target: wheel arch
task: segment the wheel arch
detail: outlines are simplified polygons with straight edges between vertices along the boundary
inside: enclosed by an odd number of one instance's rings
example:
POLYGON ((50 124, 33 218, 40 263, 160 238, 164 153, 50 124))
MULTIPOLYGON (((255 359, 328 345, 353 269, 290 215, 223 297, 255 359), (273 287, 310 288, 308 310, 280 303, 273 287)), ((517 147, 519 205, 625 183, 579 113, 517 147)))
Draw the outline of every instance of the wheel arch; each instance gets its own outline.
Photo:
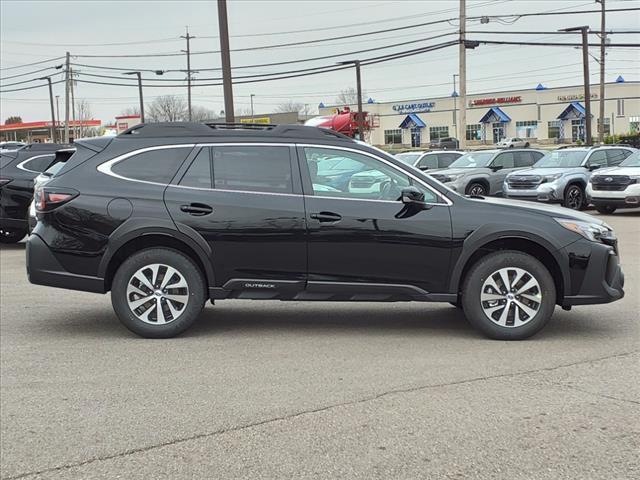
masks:
POLYGON ((565 292, 570 291, 570 279, 567 273, 561 269, 561 258, 556 249, 543 238, 535 234, 511 233, 485 237, 478 241, 473 242, 473 246, 466 248, 458 259, 453 269, 450 281, 450 291, 459 295, 465 278, 472 266, 476 264, 480 259, 491 253, 501 250, 514 250, 529 254, 543 263, 553 278, 556 289, 556 303, 561 304, 565 292))
MULTIPOLYGON (((173 248, 187 255, 193 260, 203 273, 209 287, 214 286, 214 273, 210 259, 211 255, 211 250, 201 237, 196 240, 176 230, 172 223, 167 225, 129 229, 122 235, 113 234, 109 242, 109 247, 102 258, 99 268, 99 275, 104 279, 106 291, 110 290, 113 277, 118 268, 127 257, 136 252, 147 248, 158 247, 173 248), (204 243, 206 248, 199 244, 204 243)), ((159 225, 163 223, 156 220, 154 224, 159 225)))

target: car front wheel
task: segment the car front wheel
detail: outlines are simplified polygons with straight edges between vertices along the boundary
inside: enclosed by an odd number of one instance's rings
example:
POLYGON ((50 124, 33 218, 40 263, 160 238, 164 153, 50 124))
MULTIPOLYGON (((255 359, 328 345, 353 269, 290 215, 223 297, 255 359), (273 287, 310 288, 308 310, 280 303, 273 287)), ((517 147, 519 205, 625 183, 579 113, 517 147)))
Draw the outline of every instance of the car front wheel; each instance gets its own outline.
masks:
POLYGON ((462 305, 465 315, 471 324, 490 338, 504 340, 522 340, 534 335, 546 325, 552 316, 556 300, 556 291, 554 281, 546 267, 533 256, 521 252, 508 250, 493 253, 484 257, 475 264, 466 276, 463 287, 462 305))
POLYGON ((573 184, 568 187, 565 193, 563 206, 575 210, 580 210, 584 208, 585 195, 583 190, 581 186, 573 184))
POLYGON ((487 191, 486 187, 481 183, 473 182, 475 183, 472 183, 468 186, 466 191, 467 195, 478 196, 486 196, 488 192, 487 191))
POLYGON ((121 322, 131 331, 143 337, 152 338, 167 338, 176 336, 191 326, 200 314, 206 300, 206 284, 201 271, 192 259, 176 250, 165 248, 151 248, 137 252, 124 261, 115 274, 112 285, 111 297, 114 310, 121 322))
POLYGON ((18 242, 24 238, 27 234, 27 230, 22 228, 16 229, 12 229, 0 228, 0 243, 7 244, 13 244, 18 242))

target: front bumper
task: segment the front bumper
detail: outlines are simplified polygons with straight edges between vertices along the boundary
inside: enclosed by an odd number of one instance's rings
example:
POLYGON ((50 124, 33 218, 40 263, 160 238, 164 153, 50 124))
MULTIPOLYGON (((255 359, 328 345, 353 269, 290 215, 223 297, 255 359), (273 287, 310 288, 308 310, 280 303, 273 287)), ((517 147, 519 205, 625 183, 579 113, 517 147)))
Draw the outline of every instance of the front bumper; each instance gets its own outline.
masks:
POLYGON ((640 184, 635 184, 628 186, 625 190, 619 191, 593 190, 591 183, 587 187, 586 194, 591 203, 592 203, 596 206, 615 206, 619 208, 625 207, 630 208, 640 207, 640 184))
POLYGON ((567 258, 571 279, 570 291, 566 292, 562 301, 562 306, 584 305, 608 303, 624 298, 624 274, 620 265, 619 256, 616 250, 616 246, 592 242, 585 240, 581 240, 562 249, 567 258))
POLYGON ((506 197, 523 200, 530 200, 549 203, 561 203, 564 198, 563 190, 562 186, 552 183, 544 183, 533 189, 518 189, 510 188, 506 181, 503 185, 503 190, 506 197))
POLYGON ((30 282, 34 284, 98 293, 104 293, 106 292, 104 279, 90 276, 77 274, 69 272, 60 264, 48 246, 40 236, 36 234, 31 234, 28 239, 26 246, 26 263, 27 275, 30 282))

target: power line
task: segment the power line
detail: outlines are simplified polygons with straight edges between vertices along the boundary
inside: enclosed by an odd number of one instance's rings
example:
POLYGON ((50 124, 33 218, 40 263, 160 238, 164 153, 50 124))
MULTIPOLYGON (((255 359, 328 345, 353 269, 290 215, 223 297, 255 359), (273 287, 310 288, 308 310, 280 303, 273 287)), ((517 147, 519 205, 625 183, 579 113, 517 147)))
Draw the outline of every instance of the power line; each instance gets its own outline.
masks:
POLYGON ((44 63, 51 62, 65 58, 64 56, 60 56, 58 57, 52 58, 36 62, 14 66, 0 68, 1 71, 8 70, 10 70, 22 68, 30 66, 39 65, 44 63))
POLYGON ((49 67, 47 67, 29 72, 14 75, 0 78, 0 81, 26 76, 45 71, 55 69, 54 65, 49 67))
MULTIPOLYGON (((467 40, 467 42, 475 42, 483 44, 508 45, 517 45, 540 46, 559 46, 582 47, 582 43, 545 42, 528 42, 506 41, 480 40, 467 40)), ((635 48, 640 47, 640 44, 636 43, 623 43, 619 44, 607 44, 607 48, 614 48, 618 47, 627 48, 635 48)), ((600 43, 589 43, 588 46, 600 46, 600 43)))
MULTIPOLYGON (((30 90, 38 88, 46 87, 49 85, 47 84, 40 84, 42 85, 37 85, 28 87, 24 87, 15 89, 5 90, 0 91, 0 93, 5 93, 19 91, 30 90)), ((54 82, 52 82, 52 85, 59 84, 59 83, 63 83, 66 81, 64 79, 54 82)))
MULTIPOLYGON (((0 86, 5 87, 17 85, 29 83, 41 80, 42 77, 38 78, 35 78, 7 84, 3 84, 0 86)), ((65 72, 62 71, 57 71, 47 75, 45 76, 51 77, 65 72)))

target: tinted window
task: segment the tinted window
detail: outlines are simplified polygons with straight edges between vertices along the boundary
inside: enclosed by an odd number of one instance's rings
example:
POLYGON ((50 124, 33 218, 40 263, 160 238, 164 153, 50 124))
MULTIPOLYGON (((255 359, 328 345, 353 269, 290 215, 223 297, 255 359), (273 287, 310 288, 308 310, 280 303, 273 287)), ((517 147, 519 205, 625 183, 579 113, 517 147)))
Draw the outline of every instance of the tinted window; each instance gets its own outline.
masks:
POLYGON ((568 150, 555 150, 544 155, 535 165, 536 168, 568 168, 581 166, 584 159, 587 153, 585 150, 578 150, 574 151, 568 150))
POLYGON ((35 172, 42 172, 50 166, 54 159, 55 155, 51 154, 52 155, 37 156, 27 161, 21 166, 25 169, 35 172))
POLYGON ((180 185, 192 187, 205 188, 212 189, 212 180, 210 154, 210 150, 209 147, 203 147, 200 151, 187 170, 180 182, 180 185))
POLYGON ((602 166, 606 166, 607 164, 606 155, 606 151, 604 150, 595 150, 590 156, 588 160, 589 165, 592 166, 597 165, 602 166))
POLYGON ((446 168, 450 166, 453 161, 454 161, 461 156, 460 154, 452 153, 445 153, 443 154, 439 154, 438 158, 439 162, 439 167, 442 168, 446 168))
POLYGON ((178 148, 168 148, 153 150, 137 154, 115 164, 112 168, 112 172, 126 178, 164 184, 169 183, 175 174, 179 167, 190 151, 192 147, 182 147, 178 148))
POLYGON ((4 168, 8 166, 14 159, 14 157, 12 157, 4 155, 0 155, 0 168, 4 168))
POLYGON ((345 152, 337 150, 317 148, 305 148, 305 155, 315 196, 321 196, 377 200, 399 201, 402 189, 413 184, 424 192, 426 201, 432 203, 438 202, 436 196, 429 190, 420 185, 413 182, 408 176, 383 162, 371 157, 353 152, 345 152), (356 168, 338 175, 322 175, 327 169, 323 167, 323 163, 331 163, 336 158, 345 158, 349 158, 351 165, 356 168))
POLYGON ((214 187, 218 189, 282 193, 292 193, 293 189, 289 147, 269 146, 230 146, 228 147, 212 147, 214 187))
POLYGON ((419 168, 424 169, 438 168, 438 164, 440 155, 438 154, 427 154, 420 160, 419 164, 419 168))
POLYGON ((498 155, 492 163, 492 166, 501 166, 504 168, 514 168, 514 155, 511 151, 507 153, 502 153, 498 155))
POLYGON ((535 159, 532 154, 532 152, 515 152, 515 167, 525 167, 533 165, 535 163, 535 159))
POLYGON ((619 149, 612 149, 606 151, 607 160, 609 166, 616 166, 620 165, 625 158, 630 155, 630 151, 619 149))

